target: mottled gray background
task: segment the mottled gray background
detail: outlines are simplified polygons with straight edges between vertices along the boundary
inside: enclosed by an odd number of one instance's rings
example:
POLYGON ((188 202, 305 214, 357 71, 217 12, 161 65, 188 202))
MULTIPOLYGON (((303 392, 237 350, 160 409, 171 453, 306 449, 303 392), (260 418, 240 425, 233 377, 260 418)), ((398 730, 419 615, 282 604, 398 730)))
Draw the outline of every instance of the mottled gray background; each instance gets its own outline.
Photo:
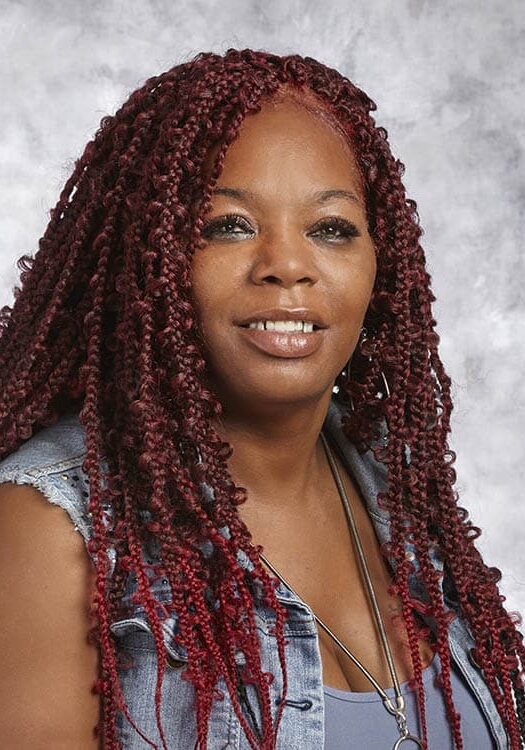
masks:
POLYGON ((225 51, 229 46, 261 48, 281 53, 300 52, 337 68, 365 90, 377 103, 376 121, 387 128, 393 153, 406 164, 405 182, 409 196, 418 201, 425 250, 437 300, 434 310, 441 339, 441 355, 452 379, 455 402, 451 447, 457 451, 458 492, 473 519, 484 531, 478 543, 488 563, 502 568, 506 607, 525 613, 525 532, 524 467, 525 365, 524 222, 525 208, 524 153, 525 5, 521 0, 428 2, 424 0, 339 0, 335 2, 267 0, 232 0, 188 2, 173 0, 54 1, 10 2, 0 2, 1 108, 0 304, 12 303, 12 288, 19 276, 14 262, 24 252, 34 252, 65 179, 104 115, 115 111, 128 94, 146 79, 203 50, 225 51))

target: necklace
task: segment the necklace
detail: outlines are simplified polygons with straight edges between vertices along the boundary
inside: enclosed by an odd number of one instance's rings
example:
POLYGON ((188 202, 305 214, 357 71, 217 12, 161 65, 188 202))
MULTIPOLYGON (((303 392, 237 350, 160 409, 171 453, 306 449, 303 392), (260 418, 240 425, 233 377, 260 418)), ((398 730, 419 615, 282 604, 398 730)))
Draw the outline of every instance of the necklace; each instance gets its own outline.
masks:
MULTIPOLYGON (((394 686, 395 696, 395 704, 373 676, 326 625, 323 621, 312 612, 317 622, 332 638, 367 678, 379 694, 387 711, 395 717, 400 736, 393 746, 393 750, 398 750, 404 742, 413 742, 422 750, 424 746, 421 739, 410 733, 407 723, 405 700, 401 690, 394 662, 376 597, 368 567, 346 491, 331 449, 322 431, 320 435, 345 511, 360 564, 360 569, 378 627, 382 645, 394 686)), ((294 595, 300 598, 290 585, 261 553, 260 557, 280 580, 291 590, 294 595)))

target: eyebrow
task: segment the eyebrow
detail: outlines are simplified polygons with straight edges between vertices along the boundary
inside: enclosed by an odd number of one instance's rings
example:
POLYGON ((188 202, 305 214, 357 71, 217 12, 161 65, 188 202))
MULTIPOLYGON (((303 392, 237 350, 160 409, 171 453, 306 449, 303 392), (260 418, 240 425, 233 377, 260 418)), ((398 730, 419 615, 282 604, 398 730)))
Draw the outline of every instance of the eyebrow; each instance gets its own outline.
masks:
MULTIPOLYGON (((323 204, 333 198, 343 198, 359 204, 359 200, 357 196, 350 191, 342 189, 329 189, 314 192, 308 195, 308 200, 313 203, 323 204)), ((248 199, 253 201, 257 201, 257 194, 249 190, 245 190, 236 188, 224 187, 218 187, 213 190, 213 195, 222 195, 243 200, 248 199)))

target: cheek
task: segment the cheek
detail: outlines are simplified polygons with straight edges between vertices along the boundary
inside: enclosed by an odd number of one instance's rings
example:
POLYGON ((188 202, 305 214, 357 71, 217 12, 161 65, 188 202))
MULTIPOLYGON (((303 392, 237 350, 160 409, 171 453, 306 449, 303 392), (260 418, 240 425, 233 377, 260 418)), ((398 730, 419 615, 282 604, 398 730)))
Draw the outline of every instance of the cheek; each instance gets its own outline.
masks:
POLYGON ((376 271, 375 255, 368 255, 356 259, 356 261, 339 268, 334 278, 333 283, 334 294, 332 303, 334 308, 340 308, 340 313, 350 320, 358 318, 364 315, 368 306, 375 281, 376 271))
POLYGON ((233 301, 239 298, 239 286, 232 272, 231 263, 226 263, 211 256, 207 256, 203 255, 194 259, 191 276, 192 292, 197 317, 204 335, 208 337, 217 335, 225 329, 225 323, 230 322, 233 301))
POLYGON ((211 258, 205 256, 201 250, 201 254, 196 256, 193 261, 191 276, 192 293, 196 309, 201 322, 207 322, 213 312, 214 307, 218 304, 217 298, 219 295, 221 287, 220 282, 220 270, 211 258))

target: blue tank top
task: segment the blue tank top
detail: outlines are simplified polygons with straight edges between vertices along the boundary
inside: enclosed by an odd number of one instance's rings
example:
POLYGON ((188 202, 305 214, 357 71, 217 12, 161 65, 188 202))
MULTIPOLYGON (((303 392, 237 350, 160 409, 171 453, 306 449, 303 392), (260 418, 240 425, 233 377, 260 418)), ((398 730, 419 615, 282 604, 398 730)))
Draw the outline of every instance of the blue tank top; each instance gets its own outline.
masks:
MULTIPOLYGON (((399 735, 394 717, 387 712, 378 693, 374 691, 358 692, 346 691, 324 685, 325 707, 325 739, 324 750, 346 750, 350 747, 384 750, 393 746, 399 735)), ((460 672, 452 661, 451 681, 454 704, 461 718, 461 728, 465 750, 493 750, 495 745, 483 714, 460 672)), ((439 655, 435 653, 432 662, 423 672, 423 681, 425 696, 428 747, 432 750, 453 750, 453 740, 446 713, 446 707, 441 689, 434 683, 439 671, 439 655)), ((405 698, 409 731, 421 738, 421 730, 415 690, 406 682, 399 685, 405 698)), ((394 687, 385 689, 388 696, 395 698, 394 687)), ((415 743, 408 742, 401 747, 416 748, 415 743)))

